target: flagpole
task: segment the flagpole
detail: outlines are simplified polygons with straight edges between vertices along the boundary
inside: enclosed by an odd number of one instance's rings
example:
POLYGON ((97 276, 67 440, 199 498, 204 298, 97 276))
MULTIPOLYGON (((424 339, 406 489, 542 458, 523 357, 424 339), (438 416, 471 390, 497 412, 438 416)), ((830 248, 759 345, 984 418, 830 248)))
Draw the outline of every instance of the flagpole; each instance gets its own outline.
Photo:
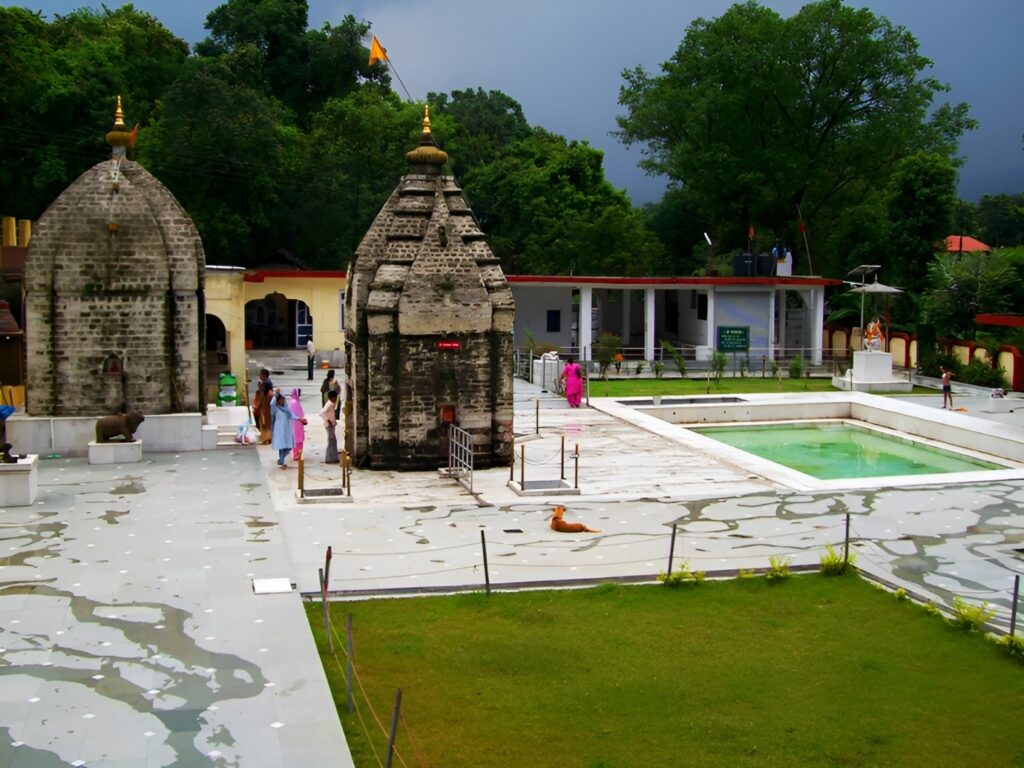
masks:
POLYGON ((401 86, 406 95, 409 102, 412 102, 413 100, 409 92, 390 59, 386 57, 385 61, 387 61, 389 67, 394 74, 401 86))
POLYGON ((813 268, 808 239, 806 233, 806 224, 803 219, 799 203, 796 206, 801 231, 805 244, 805 248, 808 260, 809 274, 813 276, 813 268))
POLYGON ((387 49, 382 46, 374 34, 371 41, 369 63, 371 65, 382 59, 386 62, 388 67, 398 81, 406 95, 409 102, 413 101, 411 96, 395 67, 391 61, 387 53, 387 49))

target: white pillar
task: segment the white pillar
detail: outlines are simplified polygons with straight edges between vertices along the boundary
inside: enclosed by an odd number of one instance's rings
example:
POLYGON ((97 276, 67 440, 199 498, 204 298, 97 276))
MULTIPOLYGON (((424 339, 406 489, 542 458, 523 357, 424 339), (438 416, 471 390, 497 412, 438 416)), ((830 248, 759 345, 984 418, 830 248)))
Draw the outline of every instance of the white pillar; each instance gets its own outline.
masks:
POLYGON ((775 325, 776 303, 776 290, 773 288, 770 295, 768 310, 767 354, 768 360, 775 360, 775 325))
POLYGON ((627 288, 622 288, 622 344, 627 347, 630 345, 631 327, 631 291, 627 288))
POLYGON ((592 342, 592 288, 588 286, 580 286, 580 299, 578 321, 579 356, 580 360, 592 360, 591 348, 592 342))
POLYGON ((811 362, 815 365, 821 365, 822 361, 823 328, 824 322, 824 287, 811 288, 811 310, 811 362))
POLYGON ((655 328, 655 288, 646 288, 644 291, 644 359, 651 362, 654 358, 655 328))
POLYGON ((787 294, 785 290, 778 290, 777 301, 779 325, 779 346, 782 356, 786 355, 787 326, 787 294))
POLYGON ((706 337, 706 345, 713 350, 716 348, 716 331, 715 308, 715 293, 714 288, 709 288, 707 292, 707 317, 706 326, 707 330, 706 337))

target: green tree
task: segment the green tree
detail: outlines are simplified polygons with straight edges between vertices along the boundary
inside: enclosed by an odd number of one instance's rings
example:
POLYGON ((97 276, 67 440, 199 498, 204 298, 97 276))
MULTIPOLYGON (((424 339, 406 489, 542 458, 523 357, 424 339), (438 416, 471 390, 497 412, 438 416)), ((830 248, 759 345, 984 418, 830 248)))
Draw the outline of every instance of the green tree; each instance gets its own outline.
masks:
POLYGON ((0 208, 4 213, 34 219, 81 173, 110 154, 102 137, 112 122, 116 95, 122 95, 127 119, 144 123, 152 116, 161 92, 182 72, 189 46, 164 28, 155 18, 128 5, 116 10, 80 10, 46 23, 39 15, 17 8, 0 8, 0 102, 5 107, 0 115, 0 151, 5 156, 0 168, 0 208))
POLYGON ((936 248, 951 231, 956 203, 956 171, 950 162, 938 155, 919 153, 903 159, 896 167, 889 183, 887 208, 889 221, 887 251, 882 262, 889 280, 915 294, 922 292, 927 285, 928 267, 936 248))
MULTIPOLYGON (((621 141, 644 146, 643 167, 664 174, 701 197, 727 236, 724 249, 742 243, 748 223, 771 230, 788 242, 798 242, 798 219, 802 215, 813 250, 828 245, 828 234, 847 207, 861 203, 872 190, 882 189, 894 164, 918 148, 952 151, 960 132, 972 125, 962 104, 938 110, 930 121, 928 114, 934 98, 946 87, 923 74, 930 62, 918 52, 918 43, 908 31, 866 10, 856 10, 837 0, 819 0, 786 19, 754 2, 735 5, 715 20, 694 20, 672 59, 662 65, 662 75, 651 76, 641 68, 625 71, 619 100, 628 113, 619 119, 621 141)), ((832 266, 834 252, 826 251, 814 267, 832 266)))
POLYGON ((507 271, 544 274, 599 273, 620 275, 649 273, 661 254, 661 245, 649 231, 625 194, 613 188, 603 177, 603 154, 583 142, 572 142, 536 127, 528 138, 512 143, 494 162, 471 169, 462 180, 468 197, 496 254, 501 258, 507 271))
POLYGON ((1004 247, 1024 245, 1024 193, 1014 195, 1004 194, 983 196, 977 205, 977 218, 980 229, 981 240, 994 247, 1004 247))
POLYGON ((929 284, 933 287, 923 296, 926 321, 934 325, 937 335, 965 339, 974 339, 977 329, 974 317, 980 313, 1001 313, 1006 311, 1018 276, 1005 257, 997 251, 990 253, 953 254, 942 253, 936 256, 929 267, 929 284))
POLYGON ((450 95, 430 92, 426 97, 435 118, 451 118, 445 123, 449 127, 443 136, 444 146, 450 157, 453 172, 459 179, 474 167, 485 165, 498 157, 504 149, 514 142, 529 137, 531 129, 518 102, 500 91, 478 89, 454 90, 450 95))

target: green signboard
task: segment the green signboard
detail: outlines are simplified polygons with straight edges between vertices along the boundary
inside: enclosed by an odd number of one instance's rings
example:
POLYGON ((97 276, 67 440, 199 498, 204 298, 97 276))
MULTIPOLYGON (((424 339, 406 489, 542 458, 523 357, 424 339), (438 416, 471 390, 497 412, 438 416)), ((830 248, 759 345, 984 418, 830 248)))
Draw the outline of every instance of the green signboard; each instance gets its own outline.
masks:
POLYGON ((749 326, 717 326, 717 350, 721 352, 747 352, 749 349, 749 326))

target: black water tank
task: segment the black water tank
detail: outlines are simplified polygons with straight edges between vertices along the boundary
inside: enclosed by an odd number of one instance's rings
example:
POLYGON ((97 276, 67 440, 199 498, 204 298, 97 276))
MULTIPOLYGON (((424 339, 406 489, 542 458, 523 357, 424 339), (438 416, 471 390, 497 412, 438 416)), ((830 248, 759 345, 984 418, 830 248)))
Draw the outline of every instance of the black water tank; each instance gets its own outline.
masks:
POLYGON ((756 263, 756 272, 758 276, 770 277, 774 275, 775 270, 776 258, 769 253, 762 253, 757 256, 756 263))
POLYGON ((744 252, 739 254, 734 255, 733 262, 733 275, 740 277, 750 277, 754 275, 754 270, 755 260, 753 254, 744 252))

